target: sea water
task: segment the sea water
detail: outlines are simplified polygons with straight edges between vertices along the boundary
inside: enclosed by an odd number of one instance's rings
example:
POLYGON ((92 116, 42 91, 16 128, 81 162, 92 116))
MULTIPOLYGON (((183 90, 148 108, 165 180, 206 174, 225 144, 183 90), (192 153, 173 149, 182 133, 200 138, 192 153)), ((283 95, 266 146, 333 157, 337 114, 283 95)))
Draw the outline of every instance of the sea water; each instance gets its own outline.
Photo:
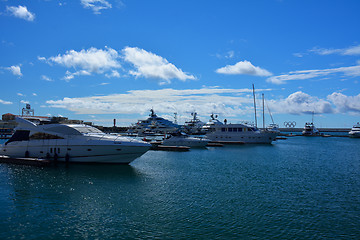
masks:
POLYGON ((215 147, 204 149, 192 149, 188 152, 149 151, 128 166, 120 165, 103 165, 59 164, 53 167, 40 167, 0 164, 0 239, 360 239, 360 139, 333 137, 329 138, 317 137, 291 137, 286 140, 281 140, 269 145, 250 145, 215 147))

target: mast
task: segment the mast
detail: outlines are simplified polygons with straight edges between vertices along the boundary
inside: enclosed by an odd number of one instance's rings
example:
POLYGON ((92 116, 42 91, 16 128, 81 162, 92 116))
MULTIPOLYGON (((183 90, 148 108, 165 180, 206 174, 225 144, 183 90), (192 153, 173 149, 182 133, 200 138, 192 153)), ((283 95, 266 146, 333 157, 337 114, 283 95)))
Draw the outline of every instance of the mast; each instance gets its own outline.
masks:
POLYGON ((264 95, 262 92, 262 104, 263 110, 262 108, 263 112, 262 110, 263 114, 263 129, 265 129, 265 121, 264 106, 264 95))
POLYGON ((266 101, 268 111, 271 118, 273 125, 274 123, 274 121, 269 107, 266 101))
POLYGON ((252 84, 253 90, 253 95, 254 105, 255 119, 255 127, 257 127, 257 119, 256 108, 255 93, 254 84, 252 84))

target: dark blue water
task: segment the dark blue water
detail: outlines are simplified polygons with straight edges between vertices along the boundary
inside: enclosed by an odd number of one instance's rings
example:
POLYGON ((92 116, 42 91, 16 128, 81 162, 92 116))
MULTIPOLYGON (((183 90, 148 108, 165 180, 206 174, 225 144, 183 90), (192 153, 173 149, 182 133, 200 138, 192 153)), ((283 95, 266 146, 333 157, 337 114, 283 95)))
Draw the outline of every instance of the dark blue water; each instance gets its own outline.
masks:
POLYGON ((129 166, 85 165, 60 165, 46 168, 0 164, 0 239, 214 239, 360 239, 360 139, 308 137, 292 137, 269 145, 232 146, 222 148, 196 149, 186 152, 174 152, 150 151, 129 166))

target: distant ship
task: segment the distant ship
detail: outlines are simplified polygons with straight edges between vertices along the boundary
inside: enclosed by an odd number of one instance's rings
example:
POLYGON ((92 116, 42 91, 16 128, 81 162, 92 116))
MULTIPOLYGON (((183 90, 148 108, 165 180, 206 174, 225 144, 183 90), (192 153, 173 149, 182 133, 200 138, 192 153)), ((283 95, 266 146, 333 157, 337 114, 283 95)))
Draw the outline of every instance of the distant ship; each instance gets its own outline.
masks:
POLYGON ((319 136, 320 134, 320 133, 316 127, 315 126, 313 122, 314 122, 314 112, 312 112, 312 122, 306 122, 303 130, 302 133, 303 136, 319 136))
POLYGON ((129 134, 147 135, 158 134, 162 134, 169 133, 177 131, 180 127, 180 125, 174 123, 168 120, 161 117, 158 117, 155 113, 153 109, 150 109, 151 112, 149 116, 150 117, 145 120, 138 120, 138 122, 130 127, 128 131, 129 134))
POLYGON ((195 135, 201 135, 205 133, 204 129, 202 127, 206 124, 197 118, 197 114, 196 112, 192 112, 191 114, 192 118, 191 120, 185 122, 185 123, 183 126, 183 131, 188 134, 195 135))
POLYGON ((204 128, 206 132, 206 137, 214 142, 229 143, 264 143, 269 144, 273 142, 279 134, 279 132, 265 129, 266 130, 261 130, 254 126, 249 125, 244 123, 245 124, 227 124, 225 120, 224 124, 222 123, 212 114, 209 122, 205 124, 203 128, 204 128))
POLYGON ((353 127, 349 133, 350 138, 351 137, 358 138, 360 137, 360 125, 358 121, 357 124, 353 126, 353 127))
POLYGON ((312 122, 310 123, 305 123, 304 130, 303 128, 302 135, 305 136, 316 136, 320 135, 320 133, 312 122))

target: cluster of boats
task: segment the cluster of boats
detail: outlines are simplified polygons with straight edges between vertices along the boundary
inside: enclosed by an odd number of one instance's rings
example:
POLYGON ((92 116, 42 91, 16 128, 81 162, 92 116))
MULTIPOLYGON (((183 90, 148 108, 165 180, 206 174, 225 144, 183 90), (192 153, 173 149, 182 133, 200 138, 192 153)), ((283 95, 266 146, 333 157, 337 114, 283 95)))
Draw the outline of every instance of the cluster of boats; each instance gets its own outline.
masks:
MULTIPOLYGON (((228 124, 227 121, 221 122, 212 113, 210 120, 206 123, 201 122, 197 117, 197 113, 192 113, 193 118, 182 126, 165 119, 156 115, 152 108, 149 117, 145 120, 140 120, 135 124, 130 127, 127 133, 123 135, 117 134, 106 134, 94 127, 83 124, 37 123, 18 117, 16 119, 17 125, 15 132, 7 142, 0 147, 0 155, 5 155, 14 158, 27 158, 50 159, 67 162, 106 163, 121 163, 128 164, 145 153, 153 146, 152 142, 144 141, 149 137, 155 142, 155 138, 161 136, 161 146, 206 147, 209 143, 234 144, 269 144, 276 139, 280 132, 277 125, 274 124, 267 128, 260 129, 255 125, 247 123, 228 124)), ((320 134, 312 122, 306 123, 303 132, 303 136, 316 136, 320 134)), ((353 137, 360 137, 360 125, 358 122, 348 134, 353 137)), ((155 144, 159 144, 158 140, 155 144)))
POLYGON ((133 125, 125 135, 111 134, 106 134, 94 127, 82 124, 39 123, 35 123, 19 117, 16 118, 17 125, 15 132, 7 142, 0 147, 0 155, 5 155, 14 158, 29 158, 50 159, 67 162, 106 163, 123 163, 127 164, 144 154, 152 147, 151 143, 142 140, 141 136, 163 136, 162 145, 167 146, 206 147, 209 142, 226 143, 271 143, 280 132, 277 130, 261 130, 254 126, 243 124, 229 124, 221 122, 212 114, 209 122, 201 125, 195 114, 193 114, 194 118, 183 127, 163 118, 157 116, 152 109, 149 118, 145 120, 139 120, 137 124, 133 125), (186 133, 201 133, 203 137, 190 135, 186 133))

